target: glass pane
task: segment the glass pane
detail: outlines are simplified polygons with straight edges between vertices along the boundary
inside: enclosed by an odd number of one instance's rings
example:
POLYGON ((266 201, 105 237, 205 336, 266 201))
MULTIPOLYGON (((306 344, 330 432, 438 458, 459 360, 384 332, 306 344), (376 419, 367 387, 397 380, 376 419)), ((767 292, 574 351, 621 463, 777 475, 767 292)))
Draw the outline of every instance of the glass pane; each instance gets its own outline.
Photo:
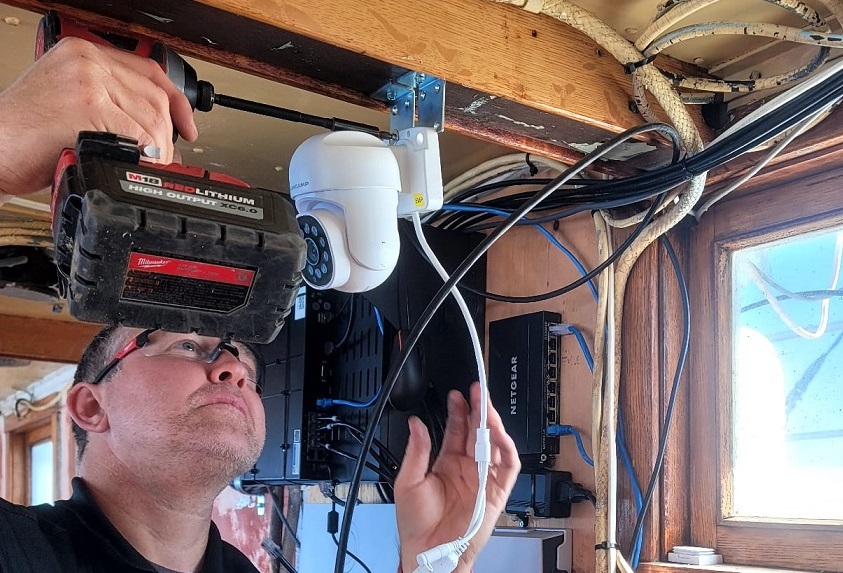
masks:
POLYGON ((838 290, 843 250, 843 233, 838 229, 774 242, 732 253, 733 300, 733 427, 733 493, 731 517, 843 519, 843 399, 843 345, 843 305, 838 290))
POLYGON ((31 468, 29 489, 30 493, 29 505, 35 505, 45 503, 52 503, 54 500, 54 478, 53 455, 53 444, 51 440, 44 440, 30 446, 30 468, 31 468))

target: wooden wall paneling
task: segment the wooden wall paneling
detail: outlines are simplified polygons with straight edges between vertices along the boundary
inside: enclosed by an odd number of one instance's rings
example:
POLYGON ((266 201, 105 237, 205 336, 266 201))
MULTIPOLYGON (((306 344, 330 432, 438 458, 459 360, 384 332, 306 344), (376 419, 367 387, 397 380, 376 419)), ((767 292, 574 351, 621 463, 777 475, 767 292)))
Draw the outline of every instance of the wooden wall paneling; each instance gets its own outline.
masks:
MULTIPOLYGON (((674 546, 688 544, 690 526, 688 492, 690 488, 690 467, 687 461, 689 445, 689 428, 688 424, 690 385, 689 363, 686 359, 674 408, 672 423, 668 437, 665 459, 660 483, 661 497, 660 508, 654 507, 651 511, 661 511, 662 532, 658 558, 666 560, 666 555, 674 546)), ((684 325, 684 311, 674 270, 665 250, 659 245, 660 288, 661 360, 662 383, 661 392, 660 425, 663 426, 672 385, 679 358, 684 325)), ((689 254, 687 229, 681 229, 670 234, 669 238, 678 256, 686 281, 689 273, 689 254)), ((691 348, 697 341, 697 333, 691 330, 691 348)), ((688 292, 691 298, 698 295, 694 292, 688 292)))
MULTIPOLYGON (((565 256, 531 227, 516 227, 502 237, 490 250, 487 266, 487 290, 508 295, 529 295, 550 291, 579 278, 579 274, 565 256)), ((566 336, 561 339, 559 358, 560 386, 559 398, 561 423, 570 424, 581 430, 586 450, 591 454, 591 375, 574 336, 566 336)), ((542 303, 512 304, 489 301, 486 306, 487 321, 543 310, 559 312, 563 320, 580 327, 592 350, 596 305, 588 288, 583 286, 566 295, 542 303)), ((530 522, 537 527, 563 527, 573 529, 574 571, 591 571, 594 566, 594 508, 586 502, 574 506, 572 516, 566 519, 535 519, 530 522)), ((563 220, 556 232, 550 224, 545 227, 576 255, 587 269, 597 265, 595 232, 590 214, 584 214, 563 220)), ((593 471, 580 458, 572 436, 561 437, 561 454, 557 459, 555 469, 572 472, 574 479, 590 489, 594 489, 593 471)), ((512 522, 503 517, 498 524, 511 527, 512 522)))
MULTIPOLYGON (((642 489, 646 489, 646 482, 653 467, 659 430, 660 390, 661 385, 659 316, 660 296, 657 248, 650 246, 642 255, 633 268, 626 291, 622 330, 621 400, 625 425, 626 442, 642 489)), ((618 517, 619 540, 623 552, 632 544, 631 534, 636 520, 635 506, 625 469, 619 460, 619 507, 622 511, 618 517)), ((659 500, 662 491, 657 487, 645 524, 641 556, 643 560, 655 559, 658 555, 660 523, 659 500)), ((616 244, 623 239, 617 236, 616 244)))

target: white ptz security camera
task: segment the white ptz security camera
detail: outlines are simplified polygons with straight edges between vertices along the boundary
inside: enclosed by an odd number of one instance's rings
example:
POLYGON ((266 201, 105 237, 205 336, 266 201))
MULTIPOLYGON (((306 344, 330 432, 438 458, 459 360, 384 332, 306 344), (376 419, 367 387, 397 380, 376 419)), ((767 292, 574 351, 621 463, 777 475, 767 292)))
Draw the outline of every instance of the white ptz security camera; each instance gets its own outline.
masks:
POLYGON ((398 143, 388 145, 376 137, 362 132, 344 131, 325 133, 309 138, 295 151, 290 164, 290 192, 299 213, 298 220, 307 245, 306 263, 303 273, 305 282, 317 289, 333 289, 346 292, 365 292, 383 283, 394 270, 399 254, 398 216, 438 209, 442 204, 442 185, 437 132, 429 128, 412 128, 400 133, 398 143))

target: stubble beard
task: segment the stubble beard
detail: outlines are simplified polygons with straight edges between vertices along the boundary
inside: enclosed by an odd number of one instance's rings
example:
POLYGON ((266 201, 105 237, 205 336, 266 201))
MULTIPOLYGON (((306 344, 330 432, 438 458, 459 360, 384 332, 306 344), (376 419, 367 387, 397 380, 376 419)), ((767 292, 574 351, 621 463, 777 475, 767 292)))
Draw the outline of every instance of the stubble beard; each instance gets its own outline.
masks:
POLYGON ((171 444, 173 452, 179 452, 184 456, 182 464, 188 465, 192 474, 212 481, 215 475, 223 487, 239 475, 245 473, 254 466, 263 448, 265 436, 258 436, 253 422, 231 406, 229 412, 214 414, 205 410, 212 408, 225 408, 225 406, 197 406, 203 396, 191 401, 198 404, 174 420, 174 427, 179 429, 171 434, 178 437, 178 443, 171 444))

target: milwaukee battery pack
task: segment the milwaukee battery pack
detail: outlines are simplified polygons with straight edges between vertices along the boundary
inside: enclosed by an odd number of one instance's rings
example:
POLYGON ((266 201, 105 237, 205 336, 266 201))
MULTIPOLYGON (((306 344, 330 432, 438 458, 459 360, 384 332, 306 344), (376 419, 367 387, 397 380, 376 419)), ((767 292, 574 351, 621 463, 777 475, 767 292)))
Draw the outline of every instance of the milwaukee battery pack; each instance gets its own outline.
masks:
POLYGON ((301 280, 305 249, 292 204, 279 193, 251 187, 226 175, 174 164, 162 166, 141 162, 136 140, 106 133, 81 132, 75 150, 64 150, 55 174, 52 211, 56 262, 62 290, 72 315, 79 320, 232 338, 246 342, 268 343, 277 335, 292 305, 301 280))

